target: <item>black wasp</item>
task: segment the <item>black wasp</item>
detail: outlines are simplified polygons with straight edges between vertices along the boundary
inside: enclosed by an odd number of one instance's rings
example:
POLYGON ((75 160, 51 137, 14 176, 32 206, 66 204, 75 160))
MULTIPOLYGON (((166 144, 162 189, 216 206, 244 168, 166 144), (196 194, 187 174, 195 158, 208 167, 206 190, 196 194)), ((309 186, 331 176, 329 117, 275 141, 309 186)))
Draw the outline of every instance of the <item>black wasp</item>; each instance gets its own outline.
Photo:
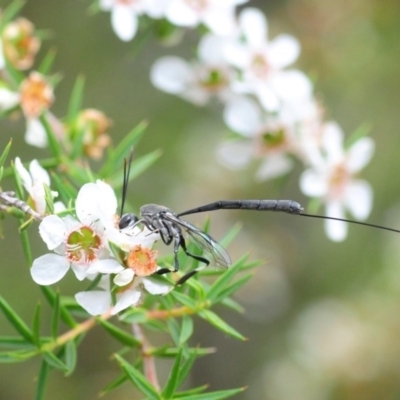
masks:
MULTIPOLYGON (((140 223, 147 227, 150 231, 159 233, 163 242, 168 246, 174 241, 174 269, 162 268, 156 272, 161 275, 170 272, 175 272, 179 270, 178 253, 180 246, 187 255, 205 264, 203 268, 198 268, 187 273, 177 281, 177 285, 182 284, 200 270, 210 264, 210 260, 204 257, 192 254, 187 250, 184 232, 208 255, 212 258, 216 266, 226 268, 231 264, 230 256, 221 245, 209 235, 190 223, 180 218, 185 215, 223 209, 235 209, 284 212, 289 214, 348 222, 396 232, 400 234, 398 230, 358 221, 303 213, 303 207, 297 202, 290 200, 221 200, 176 214, 170 209, 161 205, 151 204, 144 205, 140 209, 140 218, 131 213, 122 214, 119 223, 119 229, 130 229, 140 223)), ((124 175, 121 214, 124 206, 129 178, 129 164, 125 159, 124 168, 124 175)))
MULTIPOLYGON (((122 216, 119 222, 119 229, 131 228, 139 223, 143 224, 151 231, 159 233, 162 240, 167 246, 174 242, 174 269, 163 268, 157 271, 158 274, 164 274, 170 272, 175 272, 179 270, 178 252, 180 246, 187 255, 203 263, 207 266, 211 263, 207 258, 192 254, 187 251, 185 239, 183 233, 187 233, 190 237, 203 251, 211 256, 216 266, 226 268, 231 264, 230 257, 224 248, 216 241, 212 237, 188 222, 179 217, 189 214, 222 209, 270 210, 277 211, 282 211, 293 214, 298 214, 304 209, 297 203, 290 200, 238 200, 234 201, 220 201, 196 208, 177 214, 168 208, 160 205, 152 204, 145 205, 140 208, 140 219, 134 214, 129 213, 122 216)), ((178 285, 183 283, 201 269, 199 268, 189 272, 179 279, 177 283, 178 285)))

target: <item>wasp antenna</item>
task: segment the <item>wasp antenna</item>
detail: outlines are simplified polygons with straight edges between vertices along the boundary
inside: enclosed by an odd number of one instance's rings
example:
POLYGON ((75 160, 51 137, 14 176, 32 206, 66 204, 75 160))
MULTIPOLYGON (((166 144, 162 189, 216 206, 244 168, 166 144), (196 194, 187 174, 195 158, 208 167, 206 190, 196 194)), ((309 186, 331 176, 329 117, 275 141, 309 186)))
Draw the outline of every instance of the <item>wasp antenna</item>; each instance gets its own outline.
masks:
POLYGON ((356 224, 375 228, 394 232, 399 233, 400 233, 400 230, 399 230, 392 228, 378 225, 369 223, 352 220, 345 219, 334 217, 333 217, 318 215, 304 213, 300 213, 297 215, 315 218, 325 219, 338 221, 356 224))
POLYGON ((130 152, 129 159, 125 158, 124 159, 123 183, 122 192, 122 196, 121 207, 120 216, 122 216, 127 195, 127 191, 129 183, 129 178, 130 172, 133 156, 133 147, 132 147, 130 152))

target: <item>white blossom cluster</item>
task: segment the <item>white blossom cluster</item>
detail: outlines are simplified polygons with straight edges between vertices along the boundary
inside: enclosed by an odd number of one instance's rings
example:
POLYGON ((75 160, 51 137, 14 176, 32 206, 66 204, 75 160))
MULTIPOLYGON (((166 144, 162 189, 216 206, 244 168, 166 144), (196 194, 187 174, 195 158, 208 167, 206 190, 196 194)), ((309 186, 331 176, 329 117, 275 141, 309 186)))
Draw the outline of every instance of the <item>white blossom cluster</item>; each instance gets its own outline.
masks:
MULTIPOLYGON (((83 185, 76 198, 74 211, 70 211, 60 202, 54 203, 55 214, 46 214, 46 202, 44 185, 50 186, 49 175, 36 160, 32 161, 28 172, 17 157, 15 164, 16 169, 36 211, 44 217, 39 226, 39 233, 50 252, 35 259, 30 272, 34 281, 41 285, 49 285, 59 282, 71 269, 79 281, 98 279, 96 290, 80 291, 75 296, 76 301, 90 314, 98 315, 110 310, 113 315, 140 302, 143 288, 151 294, 166 294, 172 289, 171 285, 152 279, 148 277, 157 271, 157 252, 151 249, 155 241, 159 239, 159 234, 136 227, 128 231, 119 229, 117 222, 117 200, 113 189, 101 180, 83 185), (115 258, 111 245, 117 248, 126 256, 123 262, 115 258)), ((57 192, 52 192, 53 197, 57 196, 57 192)))
MULTIPOLYGON (((131 40, 135 35, 139 16, 145 14, 152 18, 164 18, 176 26, 193 28, 202 23, 209 31, 202 36, 198 45, 196 59, 190 61, 174 56, 165 56, 156 61, 151 70, 151 81, 159 89, 178 96, 197 105, 204 105, 214 97, 224 105, 223 120, 236 137, 222 142, 217 151, 218 158, 227 168, 242 169, 255 160, 260 164, 255 177, 259 180, 273 179, 289 172, 298 160, 305 169, 300 178, 300 188, 305 195, 316 198, 325 205, 327 217, 345 218, 345 212, 349 211, 354 218, 362 220, 369 215, 372 205, 372 189, 366 181, 358 179, 357 175, 370 160, 374 151, 374 142, 369 137, 363 137, 346 147, 342 130, 336 122, 324 120, 322 108, 314 96, 312 83, 307 75, 292 66, 300 55, 300 45, 297 39, 287 34, 281 34, 271 39, 268 35, 268 25, 266 17, 260 10, 250 7, 243 8, 237 15, 236 7, 247 2, 242 0, 102 0, 100 4, 102 9, 111 11, 113 29, 122 40, 131 40)), ((326 231, 331 240, 340 241, 346 237, 347 229, 343 222, 326 220, 326 231)))

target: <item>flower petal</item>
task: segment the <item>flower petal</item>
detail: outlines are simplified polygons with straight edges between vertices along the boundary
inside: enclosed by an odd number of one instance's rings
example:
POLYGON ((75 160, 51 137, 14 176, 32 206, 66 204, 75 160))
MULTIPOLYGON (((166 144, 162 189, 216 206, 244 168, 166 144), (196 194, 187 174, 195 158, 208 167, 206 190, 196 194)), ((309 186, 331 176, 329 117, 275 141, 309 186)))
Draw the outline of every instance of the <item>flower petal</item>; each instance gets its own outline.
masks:
POLYGON ((264 45, 266 41, 267 37, 268 29, 267 21, 264 14, 256 8, 248 7, 241 12, 239 16, 239 25, 249 44, 253 47, 260 47, 264 45))
POLYGON ((211 31, 217 35, 224 36, 230 35, 234 31, 235 25, 235 18, 234 11, 233 7, 229 6, 227 7, 217 7, 213 9, 206 13, 203 17, 203 22, 211 31))
POLYGON ((158 295, 165 294, 169 293, 173 288, 173 286, 165 284, 152 280, 148 278, 143 278, 142 281, 143 285, 148 292, 154 295, 158 295))
POLYGON ((283 71, 276 74, 271 79, 271 85, 273 89, 279 97, 283 100, 303 99, 308 100, 312 94, 312 85, 310 80, 303 72, 296 70, 286 70, 288 71, 283 71))
POLYGON ((47 185, 48 186, 50 186, 50 177, 48 173, 39 163, 36 159, 35 159, 31 161, 29 168, 30 173, 34 184, 37 183, 43 183, 47 185))
POLYGON ((343 147, 343 140, 344 134, 341 128, 335 121, 330 121, 325 123, 323 127, 322 146, 327 154, 329 164, 330 163, 342 162, 344 152, 343 147))
POLYGON ((114 221, 114 216, 117 209, 117 200, 113 189, 107 184, 99 180, 94 183, 88 183, 82 186, 78 194, 75 205, 77 215, 80 221, 89 225, 100 220, 103 226, 113 225, 114 221))
POLYGON ((200 60, 206 64, 219 64, 225 62, 224 53, 224 46, 226 42, 224 39, 216 35, 211 34, 207 34, 203 36, 198 46, 198 55, 200 60))
MULTIPOLYGON (((19 103, 20 99, 20 94, 16 92, 11 91, 5 88, 0 88, 0 111, 5 111, 14 107, 19 103)), ((1 64, 1 52, 0 54, 0 64, 1 64)), ((1 66, 1 65, 0 66, 0 69, 4 69, 1 66)))
POLYGON ((31 195, 32 186, 33 186, 32 178, 28 171, 27 170, 23 165, 19 157, 16 157, 14 163, 16 170, 22 181, 22 183, 28 193, 31 195))
POLYGON ((53 250, 61 244, 64 240, 66 231, 65 228, 65 224, 63 220, 59 217, 55 215, 50 215, 45 217, 42 221, 39 226, 39 232, 43 240, 47 245, 49 250, 53 250))
POLYGON ((224 112, 224 120, 227 126, 234 131, 241 134, 246 137, 250 137, 255 135, 262 125, 261 116, 261 110, 255 101, 246 97, 237 97, 226 105, 224 112))
POLYGON ((78 304, 83 308, 90 314, 96 316, 94 315, 99 315, 104 313, 110 308, 111 304, 111 296, 110 292, 106 291, 85 291, 76 293, 75 298, 78 304))
POLYGON ((367 218, 370 213, 372 208, 373 192, 371 187, 369 183, 365 181, 361 180, 354 180, 349 185, 346 192, 344 201, 346 206, 352 214, 356 219, 363 220, 367 218))
POLYGON ((293 168, 293 162, 290 158, 283 154, 277 155, 270 155, 265 157, 258 170, 256 174, 256 179, 261 181, 265 180, 272 179, 287 173, 293 168))
POLYGON ((113 8, 111 12, 111 23, 114 31, 119 38, 123 41, 130 41, 135 35, 137 31, 138 24, 137 15, 128 7, 121 5, 116 4, 113 8))
POLYGON ((125 268, 119 264, 115 259, 102 259, 92 262, 87 270, 88 275, 89 274, 93 273, 112 274, 116 274, 122 272, 125 268))
POLYGON ((193 73, 189 64, 184 60, 178 57, 169 56, 158 59, 151 68, 150 76, 151 82, 155 87, 168 93, 179 94, 183 92, 193 77, 193 73))
POLYGON ((303 172, 300 177, 300 188, 303 193, 308 196, 315 197, 319 197, 323 196, 327 193, 328 187, 328 182, 327 182, 324 174, 319 173, 312 169, 310 169, 303 172))
POLYGON ((136 305, 139 301, 141 296, 141 292, 136 290, 128 290, 123 293, 119 295, 117 293, 117 301, 111 313, 113 315, 114 315, 123 310, 131 306, 136 305))
POLYGON ((175 25, 192 27, 196 26, 199 22, 199 17, 189 5, 185 1, 179 0, 171 0, 169 6, 166 11, 166 18, 175 25))
POLYGON ((231 141, 221 142, 217 149, 217 157, 220 163, 226 167, 234 170, 241 169, 247 166, 250 162, 252 160, 253 150, 251 143, 248 141, 231 141))
POLYGON ((46 254, 34 260, 32 267, 30 271, 32 278, 35 282, 41 285, 50 285, 57 282, 63 278, 67 272, 69 268, 69 262, 65 257, 54 254, 46 254))
POLYGON ((297 39, 290 35, 285 34, 281 34, 273 39, 269 44, 268 49, 268 60, 275 68, 279 69, 284 68, 289 65, 293 63, 298 58, 300 51, 300 45, 297 39))
POLYGON ((88 273, 88 266, 86 265, 76 264, 72 263, 71 265, 71 269, 72 269, 77 279, 80 281, 84 280, 87 277, 88 273))
POLYGON ((371 138, 367 137, 363 137, 356 142, 349 150, 347 155, 348 159, 347 165, 351 173, 357 173, 369 163, 373 155, 375 146, 374 142, 371 138))
MULTIPOLYGON (((347 224, 344 222, 332 220, 325 220, 325 229, 328 237, 332 240, 337 242, 342 241, 346 238, 347 234, 347 224)), ((342 204, 339 202, 332 202, 327 203, 326 208, 326 215, 330 217, 341 218, 345 217, 342 204)))
POLYGON ((30 118, 26 120, 27 126, 25 134, 25 140, 27 144, 38 147, 43 148, 47 147, 47 135, 45 130, 42 124, 38 119, 34 118, 30 118))
POLYGON ((126 268, 121 272, 116 275, 114 279, 114 283, 119 286, 124 286, 130 283, 132 280, 134 276, 134 273, 132 269, 126 268))

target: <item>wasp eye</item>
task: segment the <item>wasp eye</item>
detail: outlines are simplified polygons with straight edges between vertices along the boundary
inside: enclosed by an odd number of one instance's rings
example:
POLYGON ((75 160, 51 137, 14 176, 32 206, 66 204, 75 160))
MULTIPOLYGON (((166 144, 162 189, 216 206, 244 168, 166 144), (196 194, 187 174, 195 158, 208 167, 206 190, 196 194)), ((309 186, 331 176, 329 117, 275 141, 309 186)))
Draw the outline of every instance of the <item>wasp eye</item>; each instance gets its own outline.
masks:
POLYGON ((119 229, 122 229, 131 228, 139 221, 138 217, 134 214, 130 214, 132 213, 128 214, 124 214, 120 219, 118 225, 119 229))

